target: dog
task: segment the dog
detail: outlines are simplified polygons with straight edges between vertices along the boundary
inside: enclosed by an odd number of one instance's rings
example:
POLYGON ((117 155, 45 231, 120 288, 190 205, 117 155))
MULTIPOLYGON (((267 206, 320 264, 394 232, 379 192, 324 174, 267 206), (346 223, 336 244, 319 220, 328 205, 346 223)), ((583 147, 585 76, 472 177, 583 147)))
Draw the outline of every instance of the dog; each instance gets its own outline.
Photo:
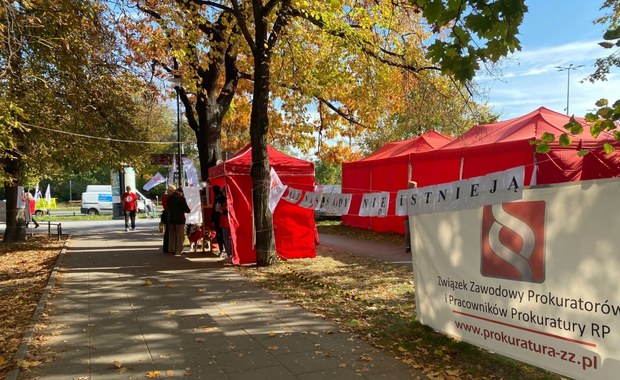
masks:
POLYGON ((198 242, 202 240, 203 236, 203 231, 201 226, 196 224, 188 224, 186 227, 186 234, 189 241, 190 247, 190 251, 196 252, 197 248, 198 242))

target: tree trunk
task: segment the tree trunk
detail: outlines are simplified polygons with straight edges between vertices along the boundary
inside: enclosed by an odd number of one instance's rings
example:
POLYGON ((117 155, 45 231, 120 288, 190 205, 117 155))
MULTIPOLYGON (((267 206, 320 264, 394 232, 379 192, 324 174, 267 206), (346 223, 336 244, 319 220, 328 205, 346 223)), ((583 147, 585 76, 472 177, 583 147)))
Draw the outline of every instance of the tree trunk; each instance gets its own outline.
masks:
POLYGON ((17 242, 26 240, 26 225, 23 213, 19 215, 17 207, 17 199, 22 195, 18 193, 18 186, 21 182, 23 170, 23 164, 20 153, 14 152, 17 156, 12 159, 6 158, 4 164, 5 172, 12 178, 18 179, 11 182, 5 180, 4 185, 6 193, 6 227, 3 239, 3 242, 17 242))
POLYGON ((268 266, 277 263, 277 255, 275 248, 272 214, 268 206, 268 199, 270 184, 269 163, 266 139, 269 125, 268 112, 268 107, 270 88, 269 60, 268 55, 263 49, 264 43, 258 40, 256 44, 258 52, 255 57, 255 79, 250 129, 252 152, 252 166, 251 173, 254 191, 252 195, 253 203, 254 226, 256 237, 256 253, 258 266, 268 266))
POLYGON ((198 127, 195 131, 199 156, 201 181, 209 178, 208 169, 214 166, 222 159, 221 142, 221 122, 223 115, 220 114, 220 108, 217 103, 216 99, 203 96, 199 96, 196 103, 196 112, 198 116, 198 127))
POLYGON ((236 42, 223 48, 222 53, 224 57, 221 62, 212 62, 208 69, 202 73, 201 87, 198 92, 195 105, 193 105, 184 89, 180 88, 180 97, 184 106, 188 123, 195 133, 199 155, 201 180, 208 179, 208 169, 216 165, 222 160, 221 137, 222 119, 229 109, 238 84, 239 76, 237 64, 236 42), (223 66, 225 73, 224 83, 218 95, 216 85, 220 79, 222 71, 223 66))

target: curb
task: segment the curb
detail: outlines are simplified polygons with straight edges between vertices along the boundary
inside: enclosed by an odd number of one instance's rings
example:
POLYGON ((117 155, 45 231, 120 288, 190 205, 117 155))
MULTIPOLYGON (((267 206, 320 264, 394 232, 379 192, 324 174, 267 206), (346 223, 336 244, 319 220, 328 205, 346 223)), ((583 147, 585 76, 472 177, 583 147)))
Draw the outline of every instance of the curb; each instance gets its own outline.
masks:
POLYGON ((53 268, 43 293, 32 316, 26 332, 22 338, 21 342, 14 356, 13 360, 16 368, 8 373, 6 380, 16 380, 20 372, 18 363, 24 359, 27 353, 31 341, 35 334, 36 327, 45 308, 46 302, 55 283, 58 270, 66 252, 69 236, 64 244, 53 268))

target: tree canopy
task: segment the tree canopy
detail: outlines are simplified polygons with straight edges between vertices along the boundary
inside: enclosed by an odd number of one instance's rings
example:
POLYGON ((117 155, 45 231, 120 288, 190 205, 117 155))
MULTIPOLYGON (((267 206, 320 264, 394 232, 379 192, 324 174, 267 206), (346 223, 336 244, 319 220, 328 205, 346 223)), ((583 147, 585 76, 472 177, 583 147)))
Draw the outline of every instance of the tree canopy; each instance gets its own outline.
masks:
POLYGON ((153 98, 152 91, 126 68, 120 65, 123 50, 118 44, 111 17, 105 2, 94 0, 62 0, 51 2, 43 0, 13 1, 1 0, 0 16, 4 21, 0 26, 0 42, 4 48, 0 51, 0 99, 3 111, 0 117, 0 168, 7 191, 7 230, 5 240, 20 239, 15 233, 17 185, 34 182, 40 178, 59 174, 65 168, 70 167, 74 170, 83 170, 100 165, 117 165, 121 162, 140 162, 139 157, 147 152, 141 144, 128 144, 127 141, 147 141, 150 124, 145 123, 145 116, 149 113, 153 98))

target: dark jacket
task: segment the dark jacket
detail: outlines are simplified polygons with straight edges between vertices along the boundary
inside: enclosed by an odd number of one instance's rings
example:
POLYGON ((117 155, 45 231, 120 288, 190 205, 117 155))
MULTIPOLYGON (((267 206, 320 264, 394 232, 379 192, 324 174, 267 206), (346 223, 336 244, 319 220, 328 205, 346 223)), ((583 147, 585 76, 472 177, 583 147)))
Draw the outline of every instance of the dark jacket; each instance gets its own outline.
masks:
POLYGON ((185 214, 190 212, 190 209, 185 198, 182 193, 175 191, 168 199, 167 210, 168 208, 168 224, 179 224, 184 225, 186 220, 185 214))

